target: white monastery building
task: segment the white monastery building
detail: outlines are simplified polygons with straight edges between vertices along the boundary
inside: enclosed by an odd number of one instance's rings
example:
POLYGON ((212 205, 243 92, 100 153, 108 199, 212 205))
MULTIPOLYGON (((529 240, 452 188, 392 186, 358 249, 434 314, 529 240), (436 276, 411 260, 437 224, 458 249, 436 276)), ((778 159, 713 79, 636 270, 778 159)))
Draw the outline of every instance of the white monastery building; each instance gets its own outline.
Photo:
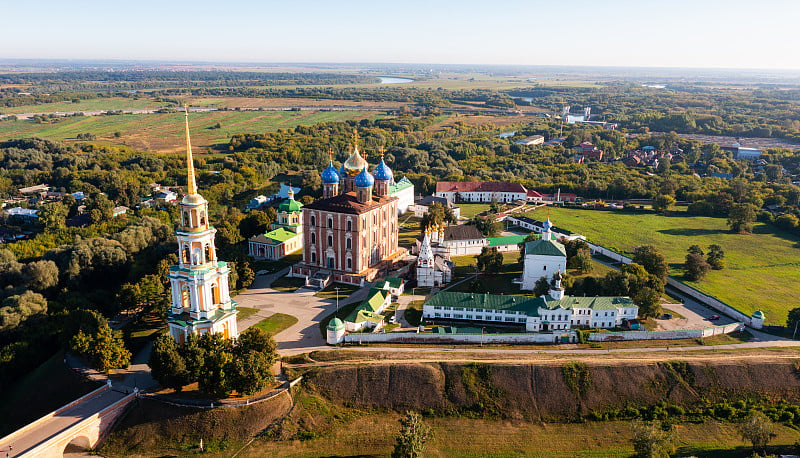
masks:
POLYGON ((543 277, 550 278, 554 273, 565 271, 567 258, 564 245, 552 239, 555 237, 551 231, 552 226, 548 218, 544 224, 544 231, 541 239, 527 242, 524 246, 524 258, 523 275, 521 281, 521 290, 533 290, 535 286, 536 281, 543 277))
POLYGON ((452 202, 472 202, 489 203, 493 201, 502 202, 511 202, 519 200, 527 201, 527 190, 519 183, 497 182, 443 182, 439 181, 437 184, 434 196, 438 197, 442 197, 452 202))

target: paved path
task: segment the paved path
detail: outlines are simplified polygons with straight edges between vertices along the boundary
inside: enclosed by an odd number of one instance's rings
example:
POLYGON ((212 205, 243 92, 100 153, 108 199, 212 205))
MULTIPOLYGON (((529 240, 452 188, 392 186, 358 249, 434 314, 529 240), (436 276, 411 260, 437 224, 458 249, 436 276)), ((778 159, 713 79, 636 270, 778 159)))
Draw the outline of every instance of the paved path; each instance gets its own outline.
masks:
MULTIPOLYGON (((276 273, 264 276, 257 276, 250 289, 233 298, 239 306, 258 309, 258 313, 239 323, 239 332, 275 313, 282 313, 296 317, 299 322, 274 336, 278 344, 279 353, 284 356, 307 352, 311 349, 329 349, 319 329, 319 321, 336 311, 336 301, 314 297, 315 291, 307 290, 303 288, 294 292, 283 292, 275 290, 269 287, 275 279, 279 278, 287 273, 288 268, 276 273)), ((358 290, 349 297, 340 300, 340 307, 365 298, 369 290, 369 286, 358 290)))
POLYGON ((104 390, 83 400, 82 402, 59 413, 50 419, 38 425, 34 428, 16 437, 9 443, 0 442, 0 454, 9 453, 9 457, 20 455, 64 430, 86 419, 125 397, 126 393, 113 390, 104 390), (10 452, 9 446, 13 448, 10 452))

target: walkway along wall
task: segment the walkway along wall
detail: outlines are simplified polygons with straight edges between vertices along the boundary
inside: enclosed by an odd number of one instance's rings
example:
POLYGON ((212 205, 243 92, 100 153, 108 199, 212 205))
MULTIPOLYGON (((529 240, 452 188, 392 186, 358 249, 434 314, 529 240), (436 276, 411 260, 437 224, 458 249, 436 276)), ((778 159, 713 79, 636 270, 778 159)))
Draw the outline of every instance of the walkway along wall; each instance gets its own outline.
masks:
MULTIPOLYGON (((751 316, 733 307, 714 297, 701 292, 694 288, 672 277, 667 277, 667 286, 675 289, 680 293, 689 297, 737 321, 743 322, 745 325, 754 327, 760 330, 760 325, 753 326, 753 321, 751 316)), ((632 258, 623 255, 603 246, 589 243, 590 252, 594 255, 600 255, 605 256, 617 262, 627 264, 632 262, 632 258)))
MULTIPOLYGON (((409 344, 536 344, 559 343, 577 343, 577 334, 575 330, 566 330, 562 332, 546 333, 483 334, 451 334, 385 333, 370 334, 350 333, 345 335, 343 342, 353 344, 384 343, 409 344)), ((722 334, 726 334, 743 329, 744 324, 740 322, 721 326, 717 326, 701 329, 664 331, 593 332, 589 334, 588 340, 594 342, 633 340, 668 340, 692 338, 702 338, 722 334)))

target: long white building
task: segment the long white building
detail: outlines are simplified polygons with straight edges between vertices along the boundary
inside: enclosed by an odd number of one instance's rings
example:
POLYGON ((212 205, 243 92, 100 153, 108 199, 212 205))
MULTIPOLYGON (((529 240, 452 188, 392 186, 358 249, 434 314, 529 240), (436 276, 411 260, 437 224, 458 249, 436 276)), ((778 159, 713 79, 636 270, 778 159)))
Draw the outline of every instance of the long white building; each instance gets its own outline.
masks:
POLYGON ((511 202, 519 200, 527 201, 527 190, 519 183, 497 182, 437 182, 435 196, 445 198, 452 202, 465 202, 488 203, 493 201, 502 202, 511 202))

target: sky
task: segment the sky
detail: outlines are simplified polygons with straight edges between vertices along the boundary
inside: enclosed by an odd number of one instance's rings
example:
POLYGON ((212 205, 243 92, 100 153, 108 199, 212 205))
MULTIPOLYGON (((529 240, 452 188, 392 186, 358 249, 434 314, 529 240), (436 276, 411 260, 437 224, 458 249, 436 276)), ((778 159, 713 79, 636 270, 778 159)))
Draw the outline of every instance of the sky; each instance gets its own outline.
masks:
POLYGON ((364 1, 178 0, 69 0, 42 0, 34 2, 0 0, 3 22, 3 38, 0 42, 0 59, 102 59, 231 62, 338 62, 560 65, 660 67, 800 69, 800 36, 796 23, 800 15, 800 0, 638 0, 527 0, 442 1, 430 0, 364 1))

